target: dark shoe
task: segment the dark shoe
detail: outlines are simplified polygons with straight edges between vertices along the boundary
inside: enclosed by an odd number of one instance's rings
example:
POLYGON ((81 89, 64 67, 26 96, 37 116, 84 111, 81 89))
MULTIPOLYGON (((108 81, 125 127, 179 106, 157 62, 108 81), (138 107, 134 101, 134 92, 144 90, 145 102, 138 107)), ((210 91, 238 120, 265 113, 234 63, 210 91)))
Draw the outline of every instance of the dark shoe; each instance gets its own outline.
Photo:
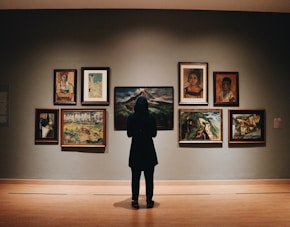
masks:
POLYGON ((154 206, 154 201, 153 200, 149 202, 147 202, 147 208, 153 208, 154 206))
POLYGON ((132 201, 131 205, 132 205, 133 208, 138 209, 139 209, 139 206, 138 201, 132 201))

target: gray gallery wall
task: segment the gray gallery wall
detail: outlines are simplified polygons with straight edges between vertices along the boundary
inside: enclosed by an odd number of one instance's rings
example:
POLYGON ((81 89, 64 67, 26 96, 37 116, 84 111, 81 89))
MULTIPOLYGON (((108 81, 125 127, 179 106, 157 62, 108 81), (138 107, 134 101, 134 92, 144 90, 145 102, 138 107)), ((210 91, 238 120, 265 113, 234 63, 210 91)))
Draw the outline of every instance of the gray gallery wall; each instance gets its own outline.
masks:
MULTIPOLYGON (((156 168, 156 180, 263 179, 290 178, 290 170, 289 107, 290 37, 289 32, 290 14, 191 11, 118 10, 41 10, 39 11, 0 11, 0 85, 9 85, 9 127, 0 127, 0 178, 43 179, 67 179, 126 180, 130 179, 130 170, 127 165, 130 142, 125 131, 114 131, 114 110, 113 99, 115 86, 174 86, 174 130, 160 131, 154 140, 157 150, 160 164, 156 168), (180 147, 178 143, 178 109, 185 108, 178 105, 178 62, 209 62, 209 105, 202 108, 213 108, 213 71, 239 71, 240 108, 262 108, 266 110, 266 145, 244 145, 228 146, 228 108, 223 106, 223 143, 219 146, 208 145, 185 147, 180 147), (75 151, 62 151, 60 145, 34 145, 34 108, 67 108, 67 106, 53 106, 53 69, 73 68, 78 70, 77 103, 73 108, 88 108, 80 105, 81 79, 80 68, 85 66, 100 67, 106 66, 111 68, 110 83, 110 106, 104 106, 107 111, 107 145, 104 153, 87 153, 75 151), (282 117, 283 123, 281 129, 272 129, 273 117, 282 117)), ((200 106, 184 106, 188 108, 200 108, 200 106)))

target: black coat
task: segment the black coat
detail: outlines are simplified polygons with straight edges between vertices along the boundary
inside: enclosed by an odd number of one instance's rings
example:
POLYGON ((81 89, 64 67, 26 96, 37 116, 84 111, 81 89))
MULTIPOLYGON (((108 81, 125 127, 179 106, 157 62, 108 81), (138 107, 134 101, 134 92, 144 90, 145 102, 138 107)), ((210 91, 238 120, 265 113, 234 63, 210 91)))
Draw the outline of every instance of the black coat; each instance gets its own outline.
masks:
POLYGON ((156 153, 152 137, 155 137, 157 134, 157 130, 156 121, 152 114, 148 113, 148 103, 146 97, 140 96, 137 101, 135 105, 135 112, 128 117, 127 126, 127 133, 128 137, 132 137, 130 152, 129 161, 129 166, 133 168, 137 168, 143 170, 154 166, 158 164, 157 156, 156 153))

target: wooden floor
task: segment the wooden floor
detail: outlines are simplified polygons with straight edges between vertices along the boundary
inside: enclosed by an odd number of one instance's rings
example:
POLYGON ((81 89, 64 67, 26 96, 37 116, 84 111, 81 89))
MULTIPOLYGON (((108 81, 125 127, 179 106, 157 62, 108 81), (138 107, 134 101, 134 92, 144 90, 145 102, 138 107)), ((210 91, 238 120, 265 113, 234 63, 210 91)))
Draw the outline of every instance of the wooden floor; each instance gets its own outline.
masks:
POLYGON ((6 227, 23 226, 27 227, 66 226, 159 226, 214 226, 223 227, 232 226, 285 227, 290 226, 290 180, 221 181, 172 181, 168 182, 156 181, 154 198, 156 206, 152 209, 147 209, 144 194, 144 183, 142 181, 140 201, 141 209, 135 210, 130 207, 130 182, 126 181, 60 181, 10 180, 0 179, 0 226, 6 227))

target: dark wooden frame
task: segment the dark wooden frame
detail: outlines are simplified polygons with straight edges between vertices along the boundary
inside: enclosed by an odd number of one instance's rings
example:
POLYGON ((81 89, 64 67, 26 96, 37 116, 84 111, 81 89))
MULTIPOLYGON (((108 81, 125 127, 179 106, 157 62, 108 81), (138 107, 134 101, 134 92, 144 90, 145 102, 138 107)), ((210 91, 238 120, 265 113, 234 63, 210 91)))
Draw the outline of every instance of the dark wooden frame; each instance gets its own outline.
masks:
POLYGON ((169 86, 159 87, 139 87, 136 86, 132 87, 115 87, 114 92, 114 128, 117 130, 126 130, 126 126, 127 118, 130 114, 134 112, 134 105, 137 98, 141 95, 143 95, 147 97, 149 104, 149 110, 155 117, 157 122, 157 126, 158 130, 172 130, 174 122, 173 123, 174 101, 174 91, 173 87, 169 86))
POLYGON ((55 69, 54 72, 54 104, 57 105, 76 105, 76 100, 77 96, 76 92, 77 84, 77 70, 75 69, 55 69), (66 77, 65 85, 61 85, 61 81, 64 76, 66 77))
POLYGON ((106 146, 106 109, 61 109, 61 147, 104 147, 106 146))
POLYGON ((223 139, 223 113, 222 109, 179 109, 179 144, 205 143, 222 143, 223 139))
POLYGON ((81 69, 82 79, 81 104, 84 105, 109 105, 109 86, 110 72, 110 68, 108 67, 82 67, 81 69), (90 76, 94 77, 92 78, 93 82, 91 81, 90 80, 90 76))
POLYGON ((228 109, 228 140, 229 144, 243 143, 246 144, 262 144, 266 143, 266 113, 264 109, 228 109))
POLYGON ((237 72, 213 72, 214 93, 214 105, 217 106, 239 106, 239 73, 237 72), (223 84, 229 84, 230 88, 230 93, 227 93, 227 97, 226 95, 224 99, 223 97, 223 84))
POLYGON ((59 122, 59 109, 44 109, 36 108, 35 111, 35 144, 58 144, 58 134, 59 126, 58 128, 59 122))
POLYGON ((178 64, 179 78, 179 104, 182 105, 208 105, 208 63, 204 62, 199 63, 197 62, 179 62, 178 64), (186 91, 190 84, 189 81, 189 73, 194 71, 197 71, 200 75, 199 85, 201 86, 202 90, 202 94, 199 95, 203 97, 194 96, 190 95, 190 93, 186 91))

